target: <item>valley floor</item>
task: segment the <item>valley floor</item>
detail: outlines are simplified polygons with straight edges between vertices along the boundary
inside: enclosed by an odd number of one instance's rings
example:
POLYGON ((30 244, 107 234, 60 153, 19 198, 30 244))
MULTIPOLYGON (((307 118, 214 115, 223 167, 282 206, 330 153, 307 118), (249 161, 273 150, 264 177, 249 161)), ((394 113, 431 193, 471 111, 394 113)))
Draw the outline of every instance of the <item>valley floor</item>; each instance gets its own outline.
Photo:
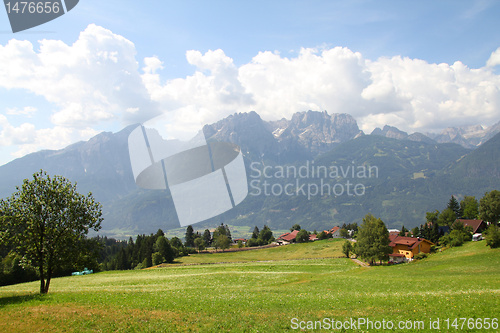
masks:
MULTIPOLYGON (((392 331, 413 332, 418 331, 448 332, 471 331, 476 329, 446 327, 446 318, 451 326, 455 318, 473 318, 474 323, 485 318, 500 318, 498 311, 500 304, 500 249, 491 250, 482 242, 470 242, 459 248, 450 249, 418 262, 400 265, 364 268, 345 258, 339 258, 342 241, 328 240, 307 244, 300 244, 254 251, 193 256, 185 259, 185 263, 201 263, 205 260, 228 263, 205 265, 184 265, 180 263, 161 268, 132 271, 116 271, 53 279, 49 295, 41 296, 36 294, 38 284, 34 282, 0 288, 0 330, 6 332, 69 332, 73 331, 134 332, 270 332, 293 331, 298 327, 321 323, 323 330, 332 319, 344 321, 361 320, 398 325, 399 321, 414 327, 423 323, 424 327, 402 330, 395 327, 392 331), (440 329, 430 330, 430 319, 435 325, 438 318, 440 329)), ((365 326, 357 326, 353 331, 368 331, 365 326)), ((391 331, 382 329, 369 329, 369 331, 391 331)))

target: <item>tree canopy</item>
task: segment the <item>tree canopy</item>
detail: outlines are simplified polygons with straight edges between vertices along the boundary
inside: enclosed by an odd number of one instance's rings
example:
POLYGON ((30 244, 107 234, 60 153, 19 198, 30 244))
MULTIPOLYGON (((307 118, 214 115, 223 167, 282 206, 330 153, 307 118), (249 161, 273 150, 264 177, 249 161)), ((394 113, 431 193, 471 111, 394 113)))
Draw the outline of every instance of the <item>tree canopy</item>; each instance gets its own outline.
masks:
POLYGON ((479 204, 475 197, 473 196, 465 196, 463 200, 460 203, 460 209, 462 214, 461 214, 464 219, 475 219, 478 217, 479 213, 479 204))
POLYGON ((308 242, 309 240, 309 233, 307 230, 303 229, 302 229, 297 233, 296 237, 296 241, 297 243, 301 243, 308 242))
POLYGON ((56 270, 71 262, 77 263, 85 254, 87 249, 85 238, 90 229, 99 231, 102 220, 101 204, 94 200, 91 193, 85 196, 77 192, 76 185, 61 176, 50 177, 47 173, 42 170, 33 175, 33 180, 26 179, 13 195, 5 200, 0 200, 0 209, 2 213, 3 229, 0 235, 1 240, 9 242, 15 246, 15 250, 22 256, 22 265, 26 267, 32 267, 38 270, 40 281, 40 293, 48 293, 51 278, 56 270))
POLYGON ((498 223, 500 219, 500 191, 496 190, 490 191, 492 192, 485 193, 484 197, 480 201, 479 206, 480 218, 486 221, 494 223, 498 223))
POLYGON ((195 237, 193 228, 190 224, 186 229, 185 238, 185 246, 188 247, 194 247, 194 241, 195 237))
POLYGON ((379 218, 375 218, 373 215, 369 214, 363 218, 363 223, 359 228, 357 240, 357 253, 362 259, 367 260, 372 264, 376 260, 388 260, 388 254, 392 253, 392 249, 389 245, 389 233, 384 222, 379 218))
POLYGON ((452 210, 455 214, 455 218, 459 218, 461 215, 460 209, 460 205, 456 198, 452 195, 448 203, 447 208, 452 210))

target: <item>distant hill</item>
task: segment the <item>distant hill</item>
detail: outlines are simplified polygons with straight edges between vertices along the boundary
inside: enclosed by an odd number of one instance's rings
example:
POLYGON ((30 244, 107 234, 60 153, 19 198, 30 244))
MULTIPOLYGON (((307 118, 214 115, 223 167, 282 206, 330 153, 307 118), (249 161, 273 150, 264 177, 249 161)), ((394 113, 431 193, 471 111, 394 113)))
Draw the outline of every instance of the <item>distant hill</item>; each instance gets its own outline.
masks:
POLYGON ((450 127, 443 130, 439 133, 427 133, 425 134, 417 132, 410 134, 391 126, 385 125, 383 129, 377 128, 374 129, 371 134, 391 138, 431 143, 435 142, 440 143, 455 143, 470 149, 474 149, 490 139, 495 135, 500 132, 500 121, 494 125, 486 128, 480 125, 474 125, 460 128, 454 127, 450 127))
POLYGON ((448 172, 455 177, 460 178, 481 178, 490 177, 491 179, 500 178, 500 133, 499 133, 483 144, 466 156, 458 163, 453 165, 448 172))
MULTIPOLYGON (((301 177, 294 176, 278 177, 274 174, 267 181, 277 189, 291 183, 296 191, 298 177, 300 184, 335 187, 338 192, 308 196, 300 192, 296 195, 250 195, 234 209, 203 223, 197 224, 197 228, 212 227, 220 223, 252 227, 267 224, 272 228, 285 229, 296 223, 310 230, 319 230, 344 223, 359 222, 368 212, 380 217, 391 227, 412 227, 423 223, 425 212, 443 208, 452 194, 457 196, 474 195, 479 198, 487 191, 500 188, 500 134, 495 135, 474 150, 452 143, 439 143, 419 133, 409 135, 395 128, 387 126, 371 135, 364 135, 350 115, 309 111, 295 114, 290 120, 284 119, 272 122, 263 121, 256 112, 235 114, 205 127, 204 131, 209 140, 230 141, 241 146, 250 181, 260 181, 259 186, 250 187, 251 194, 258 188, 263 189, 265 177, 257 177, 257 170, 266 166, 275 171, 281 167, 293 170, 322 167, 326 170, 338 170, 337 175, 301 177), (339 194, 342 185, 346 191, 348 181, 353 185, 362 184, 364 191, 362 195, 339 194), (358 170, 376 167, 377 176, 363 178, 351 172, 354 167, 358 170)), ((0 197, 6 197, 15 191, 15 187, 41 168, 52 174, 60 174, 77 183, 80 193, 92 191, 97 200, 103 202, 104 220, 102 233, 119 237, 154 232, 159 228, 166 230, 179 226, 172 200, 168 191, 154 191, 138 189, 133 179, 128 152, 128 136, 136 124, 116 133, 103 132, 86 142, 80 142, 57 151, 43 151, 27 155, 0 167, 0 197)))
POLYGON ((79 142, 60 150, 46 150, 26 155, 0 167, 0 197, 6 197, 15 191, 15 187, 22 184, 23 179, 30 178, 33 173, 42 169, 49 173, 62 175, 73 181, 77 181, 79 192, 93 192, 100 201, 108 201, 118 199, 137 188, 133 179, 128 150, 128 135, 136 125, 128 127, 117 133, 103 132, 95 136, 86 142, 79 142))

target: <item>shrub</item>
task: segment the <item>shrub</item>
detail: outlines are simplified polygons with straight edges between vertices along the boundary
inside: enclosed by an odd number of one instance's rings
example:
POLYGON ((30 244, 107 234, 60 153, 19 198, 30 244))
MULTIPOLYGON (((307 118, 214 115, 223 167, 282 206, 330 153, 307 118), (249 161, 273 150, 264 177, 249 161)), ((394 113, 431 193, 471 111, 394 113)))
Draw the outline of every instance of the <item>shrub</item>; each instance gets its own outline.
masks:
POLYGON ((500 228, 496 227, 496 226, 492 224, 488 227, 487 232, 487 234, 485 238, 487 247, 488 246, 490 246, 490 248, 496 248, 500 247, 500 228))
POLYGON ((152 261, 153 265, 158 265, 164 262, 165 260, 163 256, 162 256, 160 252, 154 252, 152 255, 152 261))
POLYGON ((348 259, 350 256, 351 251, 352 253, 352 245, 350 241, 349 240, 345 240, 343 245, 342 248, 342 252, 348 259))
POLYGON ((442 244, 447 246, 454 247, 462 246, 464 242, 470 240, 469 238, 469 234, 467 231, 461 230, 455 230, 457 229, 453 230, 448 234, 441 237, 439 241, 442 244))
POLYGON ((308 242, 309 240, 309 232, 307 230, 303 229, 301 229, 296 236, 296 241, 297 243, 301 243, 308 242))
POLYGON ((421 252, 414 256, 414 260, 420 260, 424 259, 428 257, 428 254, 427 253, 423 253, 421 252))
POLYGON ((254 238, 251 238, 247 241, 246 246, 249 247, 255 247, 259 245, 259 244, 258 240, 254 238))
POLYGON ((332 238, 332 234, 330 233, 324 232, 326 231, 321 231, 318 235, 317 233, 317 238, 320 240, 329 239, 327 238, 332 238))

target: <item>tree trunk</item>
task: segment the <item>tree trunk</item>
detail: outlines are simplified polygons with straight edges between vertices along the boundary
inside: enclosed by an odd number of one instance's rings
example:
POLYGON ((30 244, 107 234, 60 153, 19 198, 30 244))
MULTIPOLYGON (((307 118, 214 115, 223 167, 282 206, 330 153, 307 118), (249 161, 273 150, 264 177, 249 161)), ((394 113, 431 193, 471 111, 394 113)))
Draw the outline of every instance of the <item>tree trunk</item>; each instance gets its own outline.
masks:
POLYGON ((45 286, 45 290, 44 294, 47 294, 49 289, 51 279, 49 275, 47 278, 47 280, 45 286))
POLYGON ((47 294, 49 289, 51 279, 52 271, 51 265, 49 260, 49 266, 47 271, 47 275, 45 285, 45 290, 44 294, 47 294))
POLYGON ((40 282, 40 293, 42 294, 46 293, 45 282, 43 268, 43 263, 39 265, 40 282))

